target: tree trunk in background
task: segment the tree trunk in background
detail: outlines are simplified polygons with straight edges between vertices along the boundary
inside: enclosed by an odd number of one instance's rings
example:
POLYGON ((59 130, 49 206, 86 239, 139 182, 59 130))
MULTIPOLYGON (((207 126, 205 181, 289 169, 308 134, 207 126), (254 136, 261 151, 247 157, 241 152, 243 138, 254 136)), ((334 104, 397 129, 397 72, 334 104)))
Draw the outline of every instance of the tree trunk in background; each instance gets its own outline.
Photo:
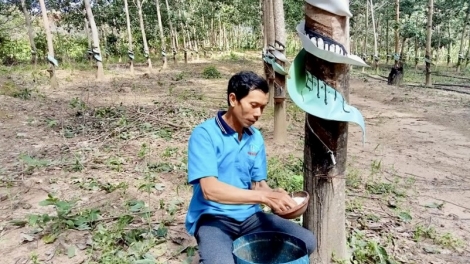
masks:
POLYGON ((428 10, 427 27, 427 31, 426 52, 425 58, 426 62, 426 72, 425 85, 429 87, 432 86, 431 77, 431 71, 432 51, 431 41, 432 35, 432 27, 433 7, 433 0, 429 0, 428 10))
POLYGON ((187 65, 188 61, 188 49, 186 41, 186 35, 184 30, 184 26, 183 23, 180 23, 181 31, 180 31, 183 37, 183 45, 184 57, 184 61, 187 65))
POLYGON ((463 51, 464 41, 466 33, 467 22, 469 18, 470 10, 470 6, 468 6, 467 9, 466 15, 463 22, 464 22, 464 25, 462 31, 460 43, 460 47, 458 56, 457 68, 457 72, 460 72, 461 68, 461 65, 463 61, 463 51))
POLYGON ((388 66, 389 60, 390 51, 389 48, 389 20, 387 16, 386 25, 386 38, 385 42, 386 52, 386 63, 388 66))
POLYGON ((25 0, 21 0, 21 4, 23 12, 25 19, 25 23, 28 31, 28 35, 31 49, 31 63, 35 65, 37 64, 37 51, 34 39, 34 34, 31 22, 31 18, 29 12, 29 11, 26 6, 25 0))
MULTIPOLYGON (((98 31, 94 18, 91 8, 89 0, 84 0, 86 10, 89 23, 90 23, 92 33, 93 47, 94 52, 96 52, 100 57, 101 55, 99 36, 98 31)), ((104 73, 102 61, 97 60, 97 79, 100 80, 104 77, 104 73)))
POLYGON ((223 34, 222 27, 221 16, 219 13, 218 20, 218 41, 219 51, 220 53, 223 49, 223 34))
MULTIPOLYGON (((133 46, 132 33, 131 29, 129 11, 128 4, 127 0, 124 0, 126 17, 127 30, 128 34, 128 51, 130 56, 134 56, 133 46)), ((134 68, 133 61, 134 59, 129 57, 130 69, 132 76, 134 73, 134 68)))
POLYGON ((375 17, 375 27, 377 36, 378 50, 379 57, 380 57, 383 39, 382 35, 383 27, 380 26, 381 18, 381 13, 375 14, 377 13, 374 13, 375 17))
MULTIPOLYGON (((419 58, 418 54, 419 46, 418 38, 419 36, 417 32, 416 31, 414 39, 415 41, 414 45, 415 63, 415 73, 418 69, 419 58)), ((416 25, 418 25, 419 20, 419 16, 416 16, 416 25)))
MULTIPOLYGON (((327 264, 332 263, 332 255, 339 259, 347 259, 345 217, 345 174, 347 153, 348 123, 326 120, 307 114, 306 116, 304 150, 304 189, 310 193, 310 200, 306 212, 303 216, 303 226, 314 232, 317 238, 317 247, 312 255, 310 263, 327 264), (334 153, 337 164, 333 166, 332 159, 322 142, 334 153)), ((338 16, 305 3, 305 18, 307 27, 340 43, 349 51, 349 21, 346 17, 338 16)), ((332 63, 318 58, 307 52, 305 69, 314 76, 328 84, 342 94, 345 100, 349 100, 349 65, 332 63)))
MULTIPOLYGON (((440 25, 439 25, 436 27, 438 39, 438 47, 436 51, 435 62, 436 60, 435 67, 435 71, 439 70, 438 69, 438 66, 440 57, 439 55, 441 48, 441 38, 440 25)), ((469 50, 470 48, 470 41, 469 43, 469 50)))
MULTIPOLYGON (((286 76, 280 74, 274 73, 274 141, 279 144, 284 144, 287 139, 286 107, 286 76)), ((274 16, 275 36, 275 42, 281 43, 285 47, 281 46, 279 48, 275 48, 283 54, 285 54, 286 39, 284 11, 283 4, 283 0, 273 0, 273 12, 274 16)), ((276 59, 277 64, 278 62, 285 70, 287 65, 282 61, 276 59)))
POLYGON ((403 63, 404 61, 405 63, 406 59, 405 53, 406 45, 408 39, 404 37, 402 40, 402 43, 400 51, 400 59, 403 63))
POLYGON ((179 40, 177 28, 176 26, 174 29, 174 37, 175 49, 175 53, 178 49, 179 51, 179 40))
POLYGON ((395 45, 394 60, 394 64, 390 71, 388 78, 388 85, 400 85, 402 80, 403 80, 403 65, 401 62, 403 59, 403 53, 406 42, 406 38, 403 38, 403 42, 401 52, 399 49, 399 41, 400 43, 399 34, 399 17, 400 13, 399 6, 399 0, 395 0, 395 19, 396 19, 394 27, 395 35, 395 45))
POLYGON ((196 60, 198 61, 200 59, 199 54, 199 49, 200 49, 199 45, 200 43, 198 41, 196 31, 196 29, 193 25, 193 30, 194 42, 194 47, 196 55, 196 60))
POLYGON ((166 46, 163 28, 161 16, 160 5, 159 0, 155 0, 157 11, 158 24, 159 28, 160 37, 162 53, 162 59, 163 63, 162 67, 163 69, 167 68, 166 46))
MULTIPOLYGON (((267 35, 267 43, 269 48, 269 44, 270 45, 274 47, 275 43, 275 34, 274 17, 273 4, 273 0, 265 0, 267 13, 266 29, 267 35)), ((274 106, 274 72, 274 71, 272 67, 273 66, 267 65, 268 69, 268 74, 267 78, 269 86, 269 106, 274 106)))
MULTIPOLYGON (((263 42, 263 48, 266 52, 268 48, 268 33, 267 26, 269 15, 268 8, 267 10, 268 4, 268 0, 262 0, 262 20, 263 42)), ((263 62, 265 78, 268 80, 269 74, 269 65, 265 62, 263 62)), ((239 32, 238 38, 240 39, 241 32, 239 32)), ((264 55, 265 54, 262 54, 262 60, 264 55)), ((269 105, 271 102, 270 101, 269 99, 269 105)))
MULTIPOLYGON (((469 40, 466 53, 465 58, 465 67, 467 67, 469 63, 470 55, 470 29, 469 32, 469 37, 468 41, 469 40)), ((437 29, 439 30, 439 26, 437 29)))
POLYGON ((374 7, 373 0, 370 0, 370 4, 372 23, 373 27, 374 41, 374 59, 373 57, 375 69, 375 73, 378 74, 378 69, 379 71, 378 64, 379 60, 378 53, 378 49, 377 36, 375 20, 374 13, 374 7))
MULTIPOLYGON (((55 60, 54 55, 53 38, 49 26, 49 22, 45 5, 44 0, 39 0, 41 11, 43 17, 43 21, 46 35, 48 48, 48 56, 49 56, 55 60)), ((58 87, 58 83, 57 78, 55 74, 55 65, 51 63, 50 64, 50 69, 48 70, 50 74, 51 83, 51 87, 54 89, 58 87)))
POLYGON ((399 5, 399 0, 395 0, 396 16, 395 24, 396 22, 395 29, 395 52, 394 57, 395 63, 395 67, 398 67, 400 58, 398 58, 399 54, 399 40, 400 42, 399 35, 399 26, 398 28, 400 14, 399 5))
MULTIPOLYGON (((366 7, 365 6, 366 11, 365 20, 364 38, 363 42, 362 59, 365 61, 367 61, 367 54, 368 36, 368 20, 369 20, 368 16, 369 16, 368 10, 369 1, 365 1, 366 7)), ((362 67, 362 72, 366 71, 365 70, 365 67, 362 67)))
POLYGON ((415 38, 414 36, 415 41, 414 45, 415 57, 415 73, 418 69, 419 58, 418 55, 418 35, 416 34, 415 38))
POLYGON ((100 43, 103 43, 103 48, 102 57, 104 60, 108 60, 109 55, 107 51, 108 50, 107 46, 108 44, 106 38, 106 27, 105 25, 101 25, 100 30, 97 32, 101 34, 101 39, 100 43))
POLYGON ((224 49, 228 51, 230 51, 230 47, 228 39, 228 33, 226 28, 226 24, 224 23, 222 24, 223 32, 223 37, 224 49))
MULTIPOLYGON (((263 0, 259 0, 259 5, 261 16, 260 25, 261 37, 260 42, 262 46, 263 47, 267 47, 266 32, 264 25, 264 22, 266 18, 266 14, 264 6, 265 6, 264 2, 263 0)), ((240 26, 238 25, 237 29, 239 30, 237 32, 239 36, 240 30, 240 26)), ((237 37, 237 41, 240 41, 239 37, 238 39, 237 37)))
MULTIPOLYGON (((176 57, 176 43, 174 31, 173 27, 172 18, 169 18, 170 34, 172 49, 174 63, 176 63, 177 62, 176 57)), ((166 7, 167 11, 167 14, 170 14, 171 12, 169 5, 168 0, 165 0, 166 7)))
POLYGON ((142 36, 144 48, 144 55, 147 59, 148 67, 150 69, 152 68, 152 64, 149 52, 148 44, 145 31, 145 27, 142 12, 142 4, 140 0, 136 0, 138 9, 139 20, 142 36))
MULTIPOLYGON (((92 49, 92 40, 90 34, 90 30, 89 23, 87 17, 86 9, 84 9, 83 12, 84 19, 85 24, 84 28, 86 36, 87 36, 88 50, 91 51, 92 49)), ((93 55, 87 52, 87 56, 91 67, 92 64, 93 56, 93 55)))
MULTIPOLYGON (((448 67, 451 60, 451 42, 449 42, 447 46, 447 67, 448 67)), ((451 22, 449 19, 448 26, 448 36, 450 40, 451 38, 451 22)))

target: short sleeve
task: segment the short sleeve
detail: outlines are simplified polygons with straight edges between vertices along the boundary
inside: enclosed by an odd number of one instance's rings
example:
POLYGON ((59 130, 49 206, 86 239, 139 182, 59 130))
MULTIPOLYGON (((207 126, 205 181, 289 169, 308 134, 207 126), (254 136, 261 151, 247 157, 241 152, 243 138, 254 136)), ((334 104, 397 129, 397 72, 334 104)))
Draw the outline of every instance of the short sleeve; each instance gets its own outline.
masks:
POLYGON ((256 156, 254 164, 251 171, 251 177, 252 181, 258 182, 267 179, 267 169, 266 152, 264 143, 263 143, 260 148, 256 156))
POLYGON ((196 127, 193 131, 190 137, 188 145, 188 183, 193 184, 201 178, 209 176, 218 176, 218 171, 216 151, 214 147, 211 139, 208 132, 202 127, 196 127))

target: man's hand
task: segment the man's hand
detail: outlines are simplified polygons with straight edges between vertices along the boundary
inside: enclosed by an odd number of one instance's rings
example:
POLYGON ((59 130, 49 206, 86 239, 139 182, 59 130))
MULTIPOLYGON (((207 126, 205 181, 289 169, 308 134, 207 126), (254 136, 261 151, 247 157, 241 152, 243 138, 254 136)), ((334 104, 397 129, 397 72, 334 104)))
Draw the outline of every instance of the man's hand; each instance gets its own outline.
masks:
POLYGON ((293 207, 297 206, 297 203, 291 198, 287 192, 281 189, 275 189, 277 190, 270 191, 266 191, 264 194, 263 199, 263 203, 270 207, 274 213, 279 213, 288 210, 293 207))
POLYGON ((216 202, 226 204, 257 204, 262 203, 270 207, 273 212, 282 212, 296 206, 297 204, 286 191, 280 188, 274 189, 270 188, 264 180, 256 184, 252 185, 252 190, 241 189, 219 181, 216 177, 206 177, 199 180, 200 181, 201 188, 205 199, 216 202))
POLYGON ((262 191, 263 193, 262 203, 266 204, 275 213, 284 211, 290 209, 298 204, 289 196, 288 192, 281 188, 277 188, 273 189, 269 186, 265 180, 258 182, 252 182, 251 190, 262 191))
POLYGON ((281 188, 274 188, 276 189, 272 189, 272 191, 277 192, 288 194, 288 192, 281 188))

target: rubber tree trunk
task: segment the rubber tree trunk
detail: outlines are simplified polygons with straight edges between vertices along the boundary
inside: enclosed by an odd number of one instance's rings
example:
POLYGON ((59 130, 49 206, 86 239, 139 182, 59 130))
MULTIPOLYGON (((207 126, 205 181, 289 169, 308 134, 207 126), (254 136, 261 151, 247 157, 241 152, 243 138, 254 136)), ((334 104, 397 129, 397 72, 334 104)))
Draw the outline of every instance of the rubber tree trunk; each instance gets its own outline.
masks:
POLYGON ((400 53, 399 46, 399 41, 400 43, 399 34, 399 26, 400 12, 399 5, 400 7, 399 0, 396 0, 395 2, 395 6, 396 16, 394 32, 395 34, 395 52, 394 57, 395 63, 395 67, 398 67, 399 61, 399 51, 400 53))
POLYGON ((432 51, 431 41, 432 37, 432 28, 433 8, 433 0, 429 0, 428 8, 427 25, 427 30, 426 51, 425 57, 426 65, 426 70, 425 85, 429 87, 432 86, 431 77, 431 71, 432 51))
MULTIPOLYGON (((260 42, 263 47, 266 47, 267 45, 266 33, 264 25, 264 22, 266 18, 266 13, 264 7, 265 5, 263 0, 259 0, 259 5, 260 11, 262 15, 262 18, 260 22, 260 29, 261 37, 260 42)), ((238 25, 237 30, 238 28, 238 33, 240 33, 239 30, 240 29, 238 25)), ((240 41, 239 37, 236 41, 240 41)))
POLYGON ((374 14, 374 7, 373 0, 370 0, 370 4, 372 23, 373 28, 374 44, 374 56, 373 60, 374 60, 375 73, 378 74, 378 69, 379 71, 378 64, 379 60, 378 53, 378 49, 377 36, 375 19, 374 14))
MULTIPOLYGON (((48 54, 51 58, 55 58, 54 57, 53 36, 52 36, 49 25, 49 20, 48 18, 44 0, 39 0, 41 11, 43 17, 43 21, 46 35, 48 48, 48 54)), ((50 69, 47 71, 50 73, 51 87, 54 89, 58 87, 58 82, 57 78, 55 74, 55 65, 51 63, 50 64, 50 69)))
MULTIPOLYGON (((184 57, 184 61, 187 65, 188 61, 188 48, 186 38, 185 26, 184 25, 181 21, 180 24, 181 32, 183 39, 183 47, 184 57)), ((181 10, 180 8, 178 12, 180 17, 182 16, 181 14, 181 10)))
POLYGON ((159 0, 155 0, 155 2, 157 10, 157 16, 159 29, 161 45, 162 53, 162 60, 163 64, 162 67, 163 69, 167 68, 166 45, 163 29, 162 20, 161 16, 160 5, 159 0))
POLYGON ((386 24, 386 34, 385 39, 386 37, 385 41, 386 51, 386 63, 388 66, 389 60, 390 51, 389 48, 389 19, 387 15, 386 24))
MULTIPOLYGON (((368 10, 369 1, 367 1, 365 2, 366 8, 365 6, 366 12, 365 19, 364 21, 365 25, 364 34, 362 54, 362 59, 365 61, 367 61, 367 55, 368 37, 368 32, 369 24, 368 26, 369 18, 369 14, 368 10)), ((365 67, 362 67, 362 72, 366 71, 365 70, 365 67)))
MULTIPOLYGON (((267 50, 268 46, 268 40, 269 36, 268 27, 267 23, 269 22, 269 10, 268 8, 269 4, 269 0, 262 0, 262 18, 263 38, 263 46, 264 50, 267 50)), ((268 84, 269 82, 270 68, 268 63, 264 62, 264 64, 263 62, 265 78, 268 80, 268 84)), ((269 104, 271 104, 271 96, 270 94, 269 104)))
MULTIPOLYGON (((89 21, 92 33, 93 48, 93 52, 100 56, 102 60, 102 57, 100 47, 100 43, 98 30, 94 19, 89 0, 84 0, 86 12, 87 12, 88 21, 89 21)), ((104 75, 103 65, 102 61, 94 59, 96 60, 97 68, 97 74, 96 76, 98 80, 99 80, 103 79, 104 75)))
POLYGON ((134 62, 133 56, 134 58, 133 44, 131 27, 130 20, 128 4, 127 0, 124 0, 126 17, 127 30, 128 34, 128 53, 130 67, 130 71, 133 76, 134 72, 134 67, 133 60, 134 62), (129 56, 132 56, 132 58, 130 57, 129 56))
MULTIPOLYGON (((286 110, 286 76, 279 74, 275 73, 274 86, 274 141, 279 144, 285 144, 287 137, 286 110)), ((274 16, 275 36, 275 42, 283 45, 275 48, 284 55, 285 53, 286 39, 284 11, 283 4, 283 0, 273 0, 273 12, 274 16)), ((280 64, 285 69, 287 65, 284 62, 276 59, 276 62, 280 64)))
POLYGON ((414 44, 415 58, 415 73, 418 69, 418 65, 419 61, 418 52, 419 47, 418 44, 419 46, 418 39, 418 34, 416 34, 414 38, 415 42, 414 44))
POLYGON ((224 47, 223 42, 223 32, 221 19, 221 15, 219 12, 218 17, 218 41, 219 53, 222 53, 224 47))
MULTIPOLYGON (((176 38, 173 27, 172 19, 170 16, 169 20, 170 32, 172 48, 173 58, 175 64, 177 62, 176 57, 176 38)), ((171 14, 171 11, 169 5, 168 0, 165 0, 166 7, 168 15, 169 14, 171 14)))
POLYGON ((465 56, 465 67, 467 67, 469 63, 470 55, 470 32, 469 30, 469 34, 468 38, 469 36, 467 50, 465 56))
MULTIPOLYGON (((441 37, 440 26, 439 24, 436 28, 438 39, 438 45, 436 50, 435 63, 435 71, 439 70, 438 69, 439 62, 440 58, 441 44, 441 37)), ((470 48, 470 41, 469 43, 469 50, 470 48)))
POLYGON ((200 48, 199 45, 200 45, 197 34, 196 35, 196 30, 195 26, 192 27, 193 33, 194 43, 194 47, 196 55, 196 60, 199 60, 200 56, 199 58, 199 52, 200 48))
MULTIPOLYGON (((315 233, 318 245, 312 256, 310 263, 327 264, 331 263, 333 253, 338 259, 345 259, 347 254, 346 245, 345 210, 345 174, 347 151, 348 129, 348 123, 326 120, 307 114, 305 128, 304 162, 305 166, 304 175, 304 189, 310 193, 310 201, 306 212, 303 216, 303 226, 315 233), (322 142, 334 153, 336 162, 334 166, 330 155, 322 142)), ((349 20, 345 17, 336 15, 305 3, 305 13, 306 27, 334 40, 339 43, 343 44, 347 51, 349 51, 349 20)), ((307 53, 305 69, 309 72, 335 89, 347 100, 349 99, 349 65, 331 63, 318 58, 311 54, 307 53)))
POLYGON ((402 43, 400 51, 400 60, 403 62, 407 61, 406 60, 405 52, 406 46, 408 39, 409 38, 403 38, 402 41, 402 43))
POLYGON ((31 48, 31 63, 35 65, 37 64, 37 51, 34 39, 34 34, 31 22, 31 19, 29 11, 26 5, 25 0, 21 0, 21 4, 23 13, 25 18, 25 23, 28 31, 28 35, 31 48))
POLYGON ((464 43, 466 32, 467 22, 469 18, 470 10, 470 6, 468 6, 467 9, 466 15, 463 22, 464 22, 464 25, 462 31, 460 43, 460 47, 458 56, 457 67, 457 72, 460 72, 461 68, 461 65, 464 59, 463 51, 464 43))
MULTIPOLYGON (((267 15, 265 25, 265 27, 267 35, 267 42, 268 46, 270 45, 274 47, 275 43, 275 32, 274 19, 273 0, 265 0, 266 10, 267 15)), ((265 65, 265 72, 267 72, 267 74, 266 78, 268 82, 269 88, 269 106, 274 106, 274 72, 273 68, 269 64, 265 65)))
POLYGON ((141 30, 144 48, 144 55, 147 59, 148 68, 150 69, 152 68, 152 64, 149 52, 148 44, 145 31, 145 27, 143 18, 142 9, 142 4, 146 1, 144 0, 142 3, 140 0, 136 0, 137 4, 139 19, 140 26, 141 30))
MULTIPOLYGON (((90 30, 89 23, 87 18, 86 9, 83 10, 84 22, 84 30, 87 37, 88 48, 91 52, 92 48, 92 40, 90 34, 90 30)), ((89 61, 90 65, 91 66, 93 62, 93 58, 92 54, 87 53, 87 57, 89 61)))
MULTIPOLYGON (((450 41, 447 46, 447 67, 448 67, 451 61, 451 49, 452 45, 450 41)), ((447 31, 449 39, 451 39, 451 22, 449 18, 448 25, 448 31, 447 31)))

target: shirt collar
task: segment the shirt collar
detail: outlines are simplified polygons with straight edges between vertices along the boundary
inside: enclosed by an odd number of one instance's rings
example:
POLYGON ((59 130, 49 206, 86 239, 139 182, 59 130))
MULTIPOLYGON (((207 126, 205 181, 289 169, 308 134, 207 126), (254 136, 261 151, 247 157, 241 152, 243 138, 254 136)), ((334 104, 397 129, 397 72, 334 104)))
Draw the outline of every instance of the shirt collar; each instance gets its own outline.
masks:
MULTIPOLYGON (((223 134, 233 134, 237 132, 227 124, 222 117, 227 111, 218 111, 217 116, 216 114, 215 120, 217 124, 221 130, 223 134)), ((251 127, 247 127, 249 128, 244 128, 244 132, 246 132, 249 136, 253 135, 253 131, 251 127)))

